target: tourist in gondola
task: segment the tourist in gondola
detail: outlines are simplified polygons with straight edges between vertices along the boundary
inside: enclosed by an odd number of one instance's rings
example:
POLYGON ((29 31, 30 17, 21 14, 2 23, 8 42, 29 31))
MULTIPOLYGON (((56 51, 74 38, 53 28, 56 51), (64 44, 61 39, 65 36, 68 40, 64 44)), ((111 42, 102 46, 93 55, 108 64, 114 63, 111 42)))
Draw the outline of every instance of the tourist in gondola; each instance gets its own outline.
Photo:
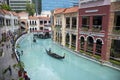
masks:
POLYGON ((51 48, 49 48, 49 53, 51 53, 51 48))

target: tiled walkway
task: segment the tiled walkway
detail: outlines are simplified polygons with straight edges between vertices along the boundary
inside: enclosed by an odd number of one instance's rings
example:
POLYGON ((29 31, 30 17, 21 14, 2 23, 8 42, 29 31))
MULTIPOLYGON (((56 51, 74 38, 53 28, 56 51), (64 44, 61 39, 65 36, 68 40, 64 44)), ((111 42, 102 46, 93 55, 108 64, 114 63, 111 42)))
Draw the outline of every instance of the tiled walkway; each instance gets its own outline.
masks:
POLYGON ((13 65, 17 63, 17 62, 16 58, 12 58, 11 56, 12 52, 12 46, 10 42, 6 42, 4 46, 3 47, 3 51, 4 53, 2 57, 0 57, 0 80, 10 80, 15 79, 13 80, 18 80, 18 74, 17 73, 18 71, 13 68, 13 65), (8 71, 3 75, 2 71, 3 72, 7 67, 8 69, 9 64, 11 66, 12 72, 12 76, 10 76, 10 72, 8 71), (10 45, 10 48, 7 48, 6 45, 10 45))

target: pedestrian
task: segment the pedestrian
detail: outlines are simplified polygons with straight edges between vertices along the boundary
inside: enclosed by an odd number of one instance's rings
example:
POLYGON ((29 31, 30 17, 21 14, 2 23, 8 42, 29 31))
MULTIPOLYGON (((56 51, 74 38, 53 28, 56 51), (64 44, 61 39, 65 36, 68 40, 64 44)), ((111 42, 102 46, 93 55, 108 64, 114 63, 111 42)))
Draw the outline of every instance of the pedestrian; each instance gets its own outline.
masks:
POLYGON ((20 60, 20 53, 17 51, 16 51, 19 58, 20 60))
POLYGON ((49 53, 51 53, 51 48, 49 48, 49 53))
POLYGON ((12 51, 14 52, 14 47, 12 47, 12 51))
POLYGON ((8 50, 8 45, 6 43, 6 47, 8 50))
POLYGON ((8 68, 8 69, 10 73, 10 77, 12 74, 12 70, 10 64, 8 68))

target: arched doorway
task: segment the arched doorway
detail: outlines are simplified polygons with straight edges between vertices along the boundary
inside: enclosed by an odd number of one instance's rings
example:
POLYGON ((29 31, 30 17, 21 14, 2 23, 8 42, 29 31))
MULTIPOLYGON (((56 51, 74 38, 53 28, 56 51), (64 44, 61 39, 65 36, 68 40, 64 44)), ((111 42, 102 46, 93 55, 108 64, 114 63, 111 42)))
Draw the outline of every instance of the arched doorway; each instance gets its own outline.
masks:
POLYGON ((85 41, 84 37, 81 37, 80 40, 80 49, 83 50, 84 50, 84 47, 85 41))
POLYGON ((96 50, 95 54, 100 55, 101 55, 102 49, 102 40, 101 39, 97 39, 96 44, 96 50))
POLYGON ((37 31, 37 28, 35 28, 35 31, 37 31))
POLYGON ((71 46, 74 51, 76 48, 76 35, 72 34, 72 41, 71 46))
POLYGON ((87 39, 87 52, 93 53, 93 47, 94 41, 92 37, 90 35, 87 39))
POLYGON ((30 33, 32 31, 31 27, 30 29, 30 33))

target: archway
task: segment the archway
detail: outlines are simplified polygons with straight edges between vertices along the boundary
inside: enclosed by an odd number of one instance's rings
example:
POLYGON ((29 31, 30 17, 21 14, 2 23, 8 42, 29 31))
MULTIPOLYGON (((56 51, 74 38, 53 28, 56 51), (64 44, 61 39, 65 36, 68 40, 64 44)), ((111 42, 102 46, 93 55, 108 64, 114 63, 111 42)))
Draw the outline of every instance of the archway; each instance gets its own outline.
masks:
POLYGON ((96 50, 95 54, 101 55, 102 49, 102 43, 103 43, 101 39, 97 39, 96 42, 96 50))
POLYGON ((93 47, 94 41, 93 37, 89 36, 87 39, 87 52, 88 52, 92 53, 93 51, 93 47))
POLYGON ((76 35, 72 34, 72 41, 71 46, 74 51, 76 48, 76 35))
POLYGON ((80 49, 83 50, 84 50, 84 47, 85 41, 84 37, 81 37, 80 40, 80 49))

